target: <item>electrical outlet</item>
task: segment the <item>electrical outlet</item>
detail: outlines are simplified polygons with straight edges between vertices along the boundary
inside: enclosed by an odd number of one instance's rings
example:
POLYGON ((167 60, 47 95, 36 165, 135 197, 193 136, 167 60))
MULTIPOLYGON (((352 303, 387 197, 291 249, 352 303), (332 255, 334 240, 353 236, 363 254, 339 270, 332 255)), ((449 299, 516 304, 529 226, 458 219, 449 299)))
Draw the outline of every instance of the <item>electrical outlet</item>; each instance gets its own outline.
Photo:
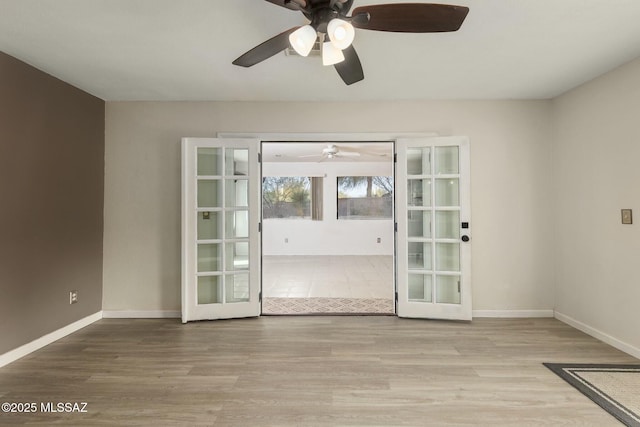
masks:
POLYGON ((289 241, 288 237, 287 239, 286 237, 284 240, 284 243, 288 243, 289 241))
POLYGON ((74 304, 78 302, 78 292, 77 290, 73 290, 69 292, 69 304, 74 304))
POLYGON ((377 239, 377 243, 381 243, 381 239, 379 236, 377 239))

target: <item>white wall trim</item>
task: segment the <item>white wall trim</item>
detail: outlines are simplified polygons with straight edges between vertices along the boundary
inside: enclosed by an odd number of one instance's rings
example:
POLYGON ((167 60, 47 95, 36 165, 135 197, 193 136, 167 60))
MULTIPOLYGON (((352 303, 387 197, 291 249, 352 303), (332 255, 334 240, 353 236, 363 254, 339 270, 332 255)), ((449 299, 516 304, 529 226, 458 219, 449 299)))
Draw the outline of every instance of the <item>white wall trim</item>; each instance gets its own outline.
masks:
POLYGON ((103 318, 103 313, 100 311, 95 313, 41 337, 29 343, 23 345, 15 349, 0 355, 0 368, 19 359, 54 342, 79 330, 103 318))
POLYGON ((181 312, 177 310, 103 310, 103 318, 181 318, 181 312))
POLYGON ((473 310, 472 314, 474 318, 554 318, 554 310, 473 310))
POLYGON ((555 311, 555 318, 581 331, 630 355, 639 359, 640 359, 640 348, 635 347, 601 331, 590 326, 562 313, 555 311))

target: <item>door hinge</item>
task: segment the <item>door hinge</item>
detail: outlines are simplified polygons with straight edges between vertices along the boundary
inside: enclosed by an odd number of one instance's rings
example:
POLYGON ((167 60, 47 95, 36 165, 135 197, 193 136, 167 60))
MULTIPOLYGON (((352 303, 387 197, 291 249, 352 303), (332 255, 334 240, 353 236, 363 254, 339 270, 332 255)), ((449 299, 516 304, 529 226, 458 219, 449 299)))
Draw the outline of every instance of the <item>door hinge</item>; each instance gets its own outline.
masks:
POLYGON ((395 300, 397 303, 398 299, 398 295, 399 297, 397 290, 395 293, 395 300))
POLYGON ((262 293, 260 290, 258 297, 259 295, 259 302, 262 302, 262 293))
POLYGON ((397 153, 394 153, 393 160, 394 163, 397 163, 397 153))
POLYGON ((398 223, 396 222, 394 222, 394 232, 396 232, 397 234, 398 228, 398 223))
POLYGON ((461 283, 459 279, 458 284, 458 293, 461 293, 461 283))
POLYGON ((258 154, 258 163, 262 163, 262 157, 260 152, 256 154, 258 154))
POLYGON ((258 232, 262 232, 262 224, 260 221, 258 224, 258 232))

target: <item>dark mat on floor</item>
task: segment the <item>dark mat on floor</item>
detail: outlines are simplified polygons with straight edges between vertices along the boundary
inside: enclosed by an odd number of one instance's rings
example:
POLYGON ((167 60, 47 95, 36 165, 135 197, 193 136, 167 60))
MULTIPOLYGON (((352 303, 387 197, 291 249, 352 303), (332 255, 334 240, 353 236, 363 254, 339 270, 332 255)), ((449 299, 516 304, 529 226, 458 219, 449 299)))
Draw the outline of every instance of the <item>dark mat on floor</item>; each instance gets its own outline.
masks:
POLYGON ((640 365, 590 364, 544 363, 544 365, 627 426, 640 427, 640 365))

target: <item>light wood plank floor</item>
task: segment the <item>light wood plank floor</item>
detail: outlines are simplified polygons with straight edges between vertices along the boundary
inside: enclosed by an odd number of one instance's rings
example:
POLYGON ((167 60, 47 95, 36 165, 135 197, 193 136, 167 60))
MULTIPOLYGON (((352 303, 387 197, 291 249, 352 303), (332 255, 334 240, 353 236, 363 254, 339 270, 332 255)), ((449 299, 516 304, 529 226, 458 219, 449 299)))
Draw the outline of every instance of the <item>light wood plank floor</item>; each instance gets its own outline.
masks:
POLYGON ((173 319, 133 320, 105 319, 0 369, 0 402, 87 402, 88 413, 0 414, 0 424, 63 425, 332 426, 617 426, 619 422, 544 367, 541 362, 635 363, 639 361, 554 319, 478 319, 470 323, 400 319, 395 317, 267 317, 227 321, 198 322, 184 325, 173 319))

